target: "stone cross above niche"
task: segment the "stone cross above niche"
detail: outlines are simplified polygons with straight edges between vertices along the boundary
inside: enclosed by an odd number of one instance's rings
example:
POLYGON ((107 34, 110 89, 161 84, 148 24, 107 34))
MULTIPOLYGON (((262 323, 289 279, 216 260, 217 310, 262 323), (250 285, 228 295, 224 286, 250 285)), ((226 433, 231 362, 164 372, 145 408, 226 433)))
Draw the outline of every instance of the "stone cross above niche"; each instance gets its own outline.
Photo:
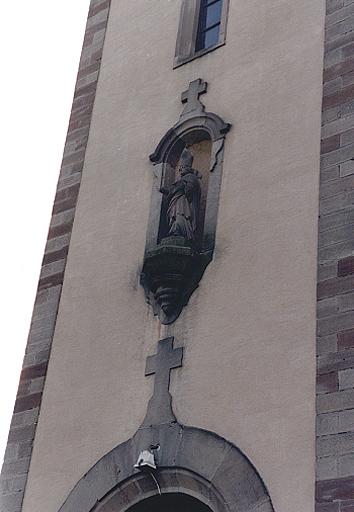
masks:
POLYGON ((158 342, 158 349, 157 354, 147 357, 145 376, 155 375, 153 394, 149 401, 147 413, 142 426, 152 426, 177 420, 176 419, 172 409, 172 398, 169 391, 170 377, 171 370, 182 366, 183 352, 183 347, 173 348, 174 337, 168 337, 158 342))
POLYGON ((207 92, 207 82, 201 81, 203 80, 199 78, 191 82, 190 82, 188 90, 184 91, 181 96, 181 100, 183 104, 186 104, 182 113, 181 116, 183 116, 192 112, 195 112, 199 110, 204 111, 204 105, 200 102, 199 97, 207 92))

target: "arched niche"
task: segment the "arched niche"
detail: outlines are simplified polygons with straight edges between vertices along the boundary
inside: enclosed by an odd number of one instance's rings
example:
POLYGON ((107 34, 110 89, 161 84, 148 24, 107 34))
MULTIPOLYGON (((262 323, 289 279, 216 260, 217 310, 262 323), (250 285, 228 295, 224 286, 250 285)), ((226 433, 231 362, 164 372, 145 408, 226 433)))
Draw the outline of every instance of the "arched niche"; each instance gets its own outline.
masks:
POLYGON ((167 132, 158 145, 154 153, 149 157, 154 166, 154 174, 153 185, 146 243, 146 252, 155 249, 159 242, 159 229, 162 210, 163 195, 160 188, 170 185, 175 175, 175 170, 182 152, 185 147, 191 148, 194 154, 193 147, 203 142, 208 141, 210 156, 206 173, 207 188, 205 192, 205 214, 201 252, 208 253, 213 251, 215 243, 216 225, 222 174, 223 155, 225 138, 231 126, 214 113, 203 112, 196 115, 183 119, 167 132))
POLYGON ((186 495, 194 498, 214 512, 274 512, 268 491, 258 472, 246 456, 233 444, 211 432, 196 428, 183 426, 175 422, 142 428, 128 441, 119 445, 97 462, 80 480, 69 495, 58 512, 135 512, 133 507, 151 497, 173 493, 186 495), (151 448, 156 447, 155 456, 157 467, 152 476, 149 472, 140 472, 133 467, 141 451, 151 448))
MULTIPOLYGON (((209 132, 203 129, 197 128, 186 133, 183 138, 178 138, 172 146, 165 156, 166 160, 162 166, 161 183, 160 188, 168 189, 178 177, 178 171, 182 151, 186 147, 190 150, 194 158, 193 166, 197 171, 201 189, 201 198, 198 219, 198 227, 194 246, 197 251, 201 251, 205 250, 205 243, 203 247, 203 237, 210 172, 212 148, 212 141, 209 132)), ((166 223, 167 200, 165 196, 162 196, 161 209, 159 220, 159 227, 157 239, 157 245, 159 245, 162 239, 168 235, 168 227, 166 223)))
POLYGON ((145 291, 147 302, 152 305, 154 312, 165 325, 174 322, 196 288, 207 266, 213 258, 222 175, 224 144, 226 135, 231 126, 214 113, 205 112, 197 91, 206 91, 206 83, 199 79, 190 84, 190 89, 196 90, 196 97, 190 92, 182 94, 182 100, 186 105, 177 124, 164 135, 150 159, 154 166, 153 183, 141 282, 145 291), (186 147, 191 151, 195 159, 193 165, 200 176, 202 193, 195 239, 192 243, 168 236, 168 221, 166 213, 168 208, 168 200, 162 191, 168 191, 176 178, 176 171, 182 152, 186 147))

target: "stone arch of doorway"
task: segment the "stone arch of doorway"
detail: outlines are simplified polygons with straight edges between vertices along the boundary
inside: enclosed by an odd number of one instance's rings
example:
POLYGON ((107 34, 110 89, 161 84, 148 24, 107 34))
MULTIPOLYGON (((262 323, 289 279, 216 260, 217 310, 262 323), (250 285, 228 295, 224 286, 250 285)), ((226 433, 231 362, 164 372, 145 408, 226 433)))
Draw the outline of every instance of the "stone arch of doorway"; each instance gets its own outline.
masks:
POLYGON ((210 507, 192 496, 181 493, 165 493, 161 494, 158 494, 143 500, 134 505, 128 509, 128 512, 149 512, 153 510, 155 512, 198 512, 212 512, 210 507))
POLYGON ((264 482, 251 462, 236 446, 212 432, 192 427, 187 427, 175 422, 149 427, 141 427, 131 439, 119 445, 100 459, 79 481, 58 512, 128 512, 131 507, 143 500, 159 493, 156 483, 149 473, 138 472, 134 467, 140 452, 153 446, 159 448, 155 451, 157 466, 157 470, 153 473, 162 493, 182 493, 193 497, 205 504, 214 512, 274 512, 270 497, 264 482))
POLYGON ((111 493, 99 504, 93 510, 96 512, 135 512, 138 505, 153 498, 155 503, 158 502, 159 492, 164 499, 167 495, 192 498, 198 503, 210 512, 226 512, 222 497, 212 485, 200 476, 180 468, 162 468, 155 477, 156 483, 149 473, 142 473, 135 475, 129 479, 111 493), (158 482, 159 488, 157 488, 156 482, 158 482))

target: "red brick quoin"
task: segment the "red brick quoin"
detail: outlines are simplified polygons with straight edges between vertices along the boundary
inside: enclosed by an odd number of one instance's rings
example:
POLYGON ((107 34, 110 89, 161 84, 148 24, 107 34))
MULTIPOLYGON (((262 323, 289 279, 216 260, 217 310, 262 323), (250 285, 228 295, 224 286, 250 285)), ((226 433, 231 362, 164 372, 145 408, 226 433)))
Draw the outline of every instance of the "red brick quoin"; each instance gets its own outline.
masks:
POLYGON ((318 267, 317 372, 317 461, 316 512, 354 512, 354 2, 350 0, 327 0, 326 31, 324 70, 320 188, 320 205, 318 267))

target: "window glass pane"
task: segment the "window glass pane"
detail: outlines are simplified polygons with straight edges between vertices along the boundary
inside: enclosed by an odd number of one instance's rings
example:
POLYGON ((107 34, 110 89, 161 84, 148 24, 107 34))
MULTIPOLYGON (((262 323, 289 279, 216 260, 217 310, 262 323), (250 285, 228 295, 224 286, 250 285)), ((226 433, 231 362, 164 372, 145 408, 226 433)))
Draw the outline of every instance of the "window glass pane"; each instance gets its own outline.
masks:
POLYGON ((212 4, 207 7, 205 28, 208 28, 215 24, 220 22, 221 18, 222 6, 222 0, 220 0, 212 4))
POLYGON ((207 7, 207 3, 205 1, 204 3, 202 2, 201 4, 199 16, 199 20, 198 31, 201 32, 206 28, 207 7))
POLYGON ((218 43, 219 39, 220 25, 218 25, 208 30, 203 34, 204 38, 204 48, 208 48, 218 43))

